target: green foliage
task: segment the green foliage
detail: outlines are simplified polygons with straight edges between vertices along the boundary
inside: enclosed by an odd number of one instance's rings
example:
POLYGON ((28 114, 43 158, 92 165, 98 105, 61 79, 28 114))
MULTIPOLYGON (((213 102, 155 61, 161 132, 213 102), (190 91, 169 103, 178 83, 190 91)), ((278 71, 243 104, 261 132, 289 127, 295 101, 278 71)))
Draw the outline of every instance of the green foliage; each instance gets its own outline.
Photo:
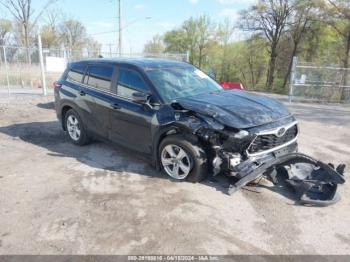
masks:
MULTIPOLYGON (((208 73, 218 81, 240 81, 247 89, 256 90, 266 90, 278 93, 287 93, 293 56, 298 56, 300 60, 316 63, 329 64, 348 66, 349 62, 350 38, 350 0, 260 0, 242 13, 236 24, 227 19, 222 24, 217 24, 209 17, 205 15, 196 18, 192 17, 183 22, 180 27, 167 32, 163 36, 164 52, 177 53, 190 52, 190 62, 208 73), (237 26, 252 33, 243 41, 233 42, 232 37, 237 26)), ((350 77, 344 76, 345 82, 350 77)))
POLYGON ((181 27, 167 32, 164 35, 165 52, 178 53, 186 53, 188 50, 190 53, 190 63, 191 63, 199 67, 205 66, 208 55, 207 53, 211 46, 215 45, 215 41, 211 40, 215 33, 216 25, 212 21, 210 17, 206 15, 202 15, 201 17, 195 18, 192 17, 185 21, 183 23, 181 27))
POLYGON ((176 29, 169 31, 164 34, 165 52, 174 53, 185 53, 188 49, 187 38, 186 33, 183 29, 179 28, 181 29, 176 29))

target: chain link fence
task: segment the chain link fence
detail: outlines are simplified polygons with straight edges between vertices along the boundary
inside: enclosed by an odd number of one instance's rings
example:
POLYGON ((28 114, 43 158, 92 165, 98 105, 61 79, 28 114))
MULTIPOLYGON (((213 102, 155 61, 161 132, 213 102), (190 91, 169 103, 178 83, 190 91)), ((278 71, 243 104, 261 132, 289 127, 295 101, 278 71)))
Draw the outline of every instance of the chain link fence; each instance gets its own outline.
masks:
POLYGON ((27 49, 22 47, 4 46, 0 46, 1 53, 0 58, 0 88, 2 89, 6 88, 8 91, 12 89, 28 87, 32 88, 41 86, 39 56, 38 49, 33 48, 27 49), (30 57, 30 61, 28 61, 28 57, 30 57))
POLYGON ((305 100, 317 102, 350 102, 350 68, 343 68, 335 65, 331 66, 327 66, 319 64, 305 62, 301 62, 295 57, 293 61, 293 64, 291 76, 289 97, 290 101, 297 100, 305 100))
MULTIPOLYGON (((0 46, 0 94, 9 93, 41 93, 46 94, 46 90, 52 93, 52 83, 59 78, 68 62, 82 59, 103 57, 104 58, 116 58, 121 56, 119 54, 110 52, 100 52, 85 50, 77 50, 55 49, 40 48, 40 43, 38 48, 26 48, 18 46, 0 46), (45 83, 42 82, 44 78, 45 83)), ((188 54, 171 54, 163 53, 159 54, 139 53, 126 53, 120 57, 137 57, 158 58, 182 61, 188 61, 188 54)))

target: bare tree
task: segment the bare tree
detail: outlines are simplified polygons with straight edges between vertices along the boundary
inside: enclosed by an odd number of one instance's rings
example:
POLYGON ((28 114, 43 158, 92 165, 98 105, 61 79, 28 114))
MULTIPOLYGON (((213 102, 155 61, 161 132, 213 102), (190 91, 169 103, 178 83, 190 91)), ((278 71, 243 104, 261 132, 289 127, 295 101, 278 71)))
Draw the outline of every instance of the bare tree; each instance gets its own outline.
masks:
POLYGON ((45 19, 45 24, 41 26, 40 32, 43 46, 47 48, 59 48, 60 46, 59 29, 60 21, 63 19, 62 14, 60 11, 54 10, 49 10, 46 12, 45 19))
POLYGON ((256 32, 261 32, 267 39, 269 43, 269 54, 270 56, 268 69, 266 86, 270 89, 273 87, 277 56, 278 56, 278 46, 282 35, 285 31, 292 13, 293 8, 290 0, 260 0, 258 4, 254 5, 249 9, 242 12, 241 17, 240 27, 245 30, 256 32))
POLYGON ((47 12, 46 10, 46 17, 45 15, 46 24, 50 26, 51 31, 57 31, 59 23, 63 20, 63 14, 61 10, 57 10, 57 9, 50 8, 47 12))
POLYGON ((85 40, 85 46, 87 50, 88 54, 88 57, 98 57, 100 55, 101 51, 101 44, 91 37, 87 37, 85 40))
MULTIPOLYGON (((86 38, 86 29, 84 25, 79 21, 72 19, 67 19, 61 23, 59 27, 59 30, 61 41, 64 45, 69 51, 69 55, 73 57, 73 50, 75 50, 81 52, 81 49, 84 47, 86 38)), ((81 55, 77 53, 76 55, 81 55)))
POLYGON ((47 8, 57 0, 48 0, 38 12, 33 9, 31 0, 0 0, 0 4, 6 8, 13 16, 17 22, 21 24, 23 32, 23 38, 26 49, 27 60, 30 64, 31 59, 29 50, 30 44, 30 38, 33 29, 36 25, 39 19, 47 8))

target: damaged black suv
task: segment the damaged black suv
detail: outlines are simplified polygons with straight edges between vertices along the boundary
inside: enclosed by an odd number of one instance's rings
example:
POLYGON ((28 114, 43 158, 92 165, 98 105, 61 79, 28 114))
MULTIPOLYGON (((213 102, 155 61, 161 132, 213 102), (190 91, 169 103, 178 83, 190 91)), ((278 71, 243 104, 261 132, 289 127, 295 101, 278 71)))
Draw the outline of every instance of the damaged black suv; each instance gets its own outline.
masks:
POLYGON ((197 182, 205 178, 209 173, 216 174, 221 172, 238 173, 237 167, 248 160, 256 165, 272 153, 282 155, 296 151, 298 131, 296 120, 281 103, 267 97, 239 90, 226 90, 197 68, 187 63, 153 59, 98 59, 70 63, 60 80, 54 83, 57 114, 68 137, 74 144, 81 145, 88 143, 91 137, 97 137, 120 144, 151 156, 155 166, 174 179, 197 182))
POLYGON ((277 184, 276 170, 281 167, 288 171, 287 182, 295 187, 299 198, 307 204, 320 204, 325 205, 336 201, 337 184, 344 183, 343 173, 345 166, 341 165, 335 169, 333 165, 328 165, 302 154, 296 153, 297 149, 298 126, 296 120, 281 103, 267 97, 239 90, 225 90, 213 80, 195 67, 187 63, 153 59, 98 59, 70 63, 59 81, 54 83, 55 93, 55 103, 57 115, 69 139, 76 145, 86 145, 94 137, 125 146, 150 156, 155 166, 173 179, 197 182, 203 180, 208 174, 213 175, 223 173, 231 176, 234 181, 228 189, 229 195, 263 174, 277 184))

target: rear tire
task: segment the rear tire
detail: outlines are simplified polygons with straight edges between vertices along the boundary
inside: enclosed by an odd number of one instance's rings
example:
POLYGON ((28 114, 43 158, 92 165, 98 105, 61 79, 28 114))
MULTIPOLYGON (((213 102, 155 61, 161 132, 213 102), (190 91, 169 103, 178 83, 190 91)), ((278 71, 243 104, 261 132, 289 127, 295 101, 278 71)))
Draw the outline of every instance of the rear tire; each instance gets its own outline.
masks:
POLYGON ((65 124, 67 136, 68 138, 73 144, 81 146, 88 144, 90 140, 88 136, 84 125, 81 118, 78 114, 74 109, 71 109, 66 112, 65 117, 65 124))
POLYGON ((172 135, 167 137, 160 143, 159 150, 159 160, 162 171, 166 175, 171 177, 176 180, 184 180, 192 182, 199 182, 203 180, 207 177, 208 172, 207 159, 207 155, 205 151, 201 145, 196 141, 191 141, 187 139, 181 135, 172 135))

